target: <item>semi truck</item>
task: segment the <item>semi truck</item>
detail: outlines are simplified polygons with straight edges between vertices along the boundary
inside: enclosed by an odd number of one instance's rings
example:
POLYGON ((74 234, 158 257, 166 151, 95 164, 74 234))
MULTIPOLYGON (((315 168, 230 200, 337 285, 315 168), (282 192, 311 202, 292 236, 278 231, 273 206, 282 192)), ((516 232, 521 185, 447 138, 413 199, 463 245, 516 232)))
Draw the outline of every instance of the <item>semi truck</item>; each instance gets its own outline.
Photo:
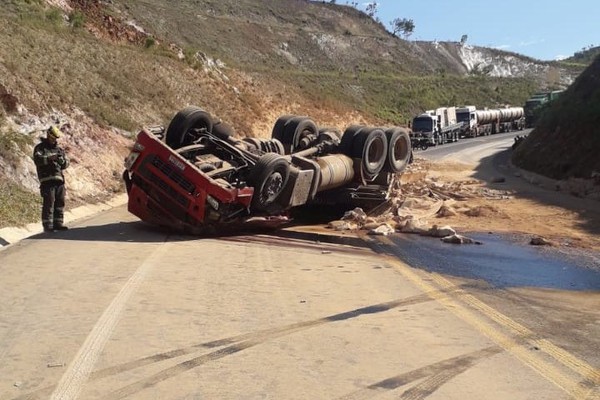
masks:
POLYGON ((536 93, 527 100, 524 105, 525 125, 528 129, 534 127, 541 112, 544 107, 545 106, 552 101, 556 100, 563 92, 563 90, 555 90, 548 92, 542 92, 536 93))
POLYGON ((414 136, 426 141, 429 145, 440 145, 458 140, 462 129, 463 123, 457 121, 456 107, 441 107, 434 110, 428 110, 414 117, 411 125, 413 138, 414 136))
POLYGON ((508 107, 497 109, 487 109, 479 110, 474 106, 463 106, 456 109, 457 120, 462 124, 461 136, 470 137, 484 136, 514 130, 521 130, 524 126, 524 112, 522 107, 508 107))
POLYGON ((291 209, 312 204, 332 204, 344 209, 374 207, 387 200, 392 183, 408 164, 412 153, 408 130, 401 127, 375 127, 360 125, 351 125, 342 132, 334 128, 319 128, 313 120, 306 116, 286 115, 279 117, 274 124, 270 138, 237 137, 232 128, 199 107, 192 106, 179 111, 166 127, 143 128, 125 161, 123 176, 128 195, 128 210, 144 222, 193 234, 200 234, 242 224, 255 217, 285 216, 291 209))

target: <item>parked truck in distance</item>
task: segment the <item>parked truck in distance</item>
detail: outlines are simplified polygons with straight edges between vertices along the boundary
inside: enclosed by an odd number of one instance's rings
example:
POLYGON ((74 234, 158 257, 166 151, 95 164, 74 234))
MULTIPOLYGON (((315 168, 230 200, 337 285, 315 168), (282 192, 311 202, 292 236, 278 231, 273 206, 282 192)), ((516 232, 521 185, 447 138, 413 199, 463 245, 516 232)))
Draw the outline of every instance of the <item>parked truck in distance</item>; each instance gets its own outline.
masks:
POLYGON ((457 121, 462 124, 461 136, 468 137, 475 137, 482 136, 515 130, 523 130, 525 123, 524 118, 524 112, 522 107, 508 107, 496 109, 491 109, 477 110, 475 106, 465 106, 456 108, 457 121))
POLYGON ((229 226, 237 227, 254 217, 282 217, 293 208, 313 204, 332 204, 344 210, 356 207, 373 207, 388 199, 391 184, 397 175, 401 173, 410 161, 411 145, 408 130, 400 127, 372 127, 360 125, 349 126, 343 133, 333 128, 320 128, 307 116, 285 115, 278 118, 273 127, 270 138, 237 138, 229 127, 198 107, 187 107, 176 114, 167 127, 146 128, 138 133, 137 139, 125 161, 124 179, 129 199, 128 210, 145 222, 194 234, 201 234, 229 226))
POLYGON ((557 99, 563 92, 563 90, 555 90, 553 91, 536 93, 527 100, 524 106, 525 124, 526 128, 533 128, 544 106, 557 99))
POLYGON ((412 125, 412 136, 425 141, 430 145, 437 145, 457 141, 459 138, 463 123, 457 121, 456 107, 441 107, 434 110, 428 110, 421 114, 413 118, 412 125))

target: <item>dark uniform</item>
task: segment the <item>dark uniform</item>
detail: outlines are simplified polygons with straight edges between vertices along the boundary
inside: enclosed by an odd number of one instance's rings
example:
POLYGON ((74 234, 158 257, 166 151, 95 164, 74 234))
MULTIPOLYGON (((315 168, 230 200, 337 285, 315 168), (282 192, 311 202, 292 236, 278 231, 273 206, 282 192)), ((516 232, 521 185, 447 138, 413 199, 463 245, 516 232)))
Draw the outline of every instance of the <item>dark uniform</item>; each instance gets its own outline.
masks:
POLYGON ((43 200, 42 211, 42 222, 44 231, 63 230, 69 229, 63 225, 64 220, 65 190, 63 170, 69 166, 69 161, 65 154, 64 150, 57 145, 57 139, 61 136, 61 132, 55 127, 49 127, 46 138, 42 138, 40 143, 35 146, 33 156, 34 162, 36 166, 38 178, 40 183, 40 189, 43 200))

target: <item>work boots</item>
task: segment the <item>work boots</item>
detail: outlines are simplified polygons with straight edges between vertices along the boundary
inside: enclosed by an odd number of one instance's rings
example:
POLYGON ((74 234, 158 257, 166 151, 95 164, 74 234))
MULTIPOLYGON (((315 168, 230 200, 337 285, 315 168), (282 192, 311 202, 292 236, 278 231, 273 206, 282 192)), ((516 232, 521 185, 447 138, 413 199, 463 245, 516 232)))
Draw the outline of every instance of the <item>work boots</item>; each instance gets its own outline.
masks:
POLYGON ((61 224, 56 224, 53 226, 44 224, 43 226, 43 230, 44 232, 48 232, 65 231, 69 229, 68 227, 61 224))

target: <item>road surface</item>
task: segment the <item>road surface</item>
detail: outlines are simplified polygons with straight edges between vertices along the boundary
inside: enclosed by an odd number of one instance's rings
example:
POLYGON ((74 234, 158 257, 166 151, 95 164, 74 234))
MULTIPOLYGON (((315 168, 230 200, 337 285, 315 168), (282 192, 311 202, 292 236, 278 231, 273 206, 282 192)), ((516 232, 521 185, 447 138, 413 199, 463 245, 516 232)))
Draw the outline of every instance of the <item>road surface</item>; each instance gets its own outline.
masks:
POLYGON ((520 288, 496 288, 479 281, 406 265, 395 241, 386 237, 324 237, 293 230, 206 238, 175 235, 149 228, 120 207, 76 223, 70 231, 36 235, 0 251, 0 399, 428 399, 598 399, 600 395, 600 293, 575 291, 520 288))

